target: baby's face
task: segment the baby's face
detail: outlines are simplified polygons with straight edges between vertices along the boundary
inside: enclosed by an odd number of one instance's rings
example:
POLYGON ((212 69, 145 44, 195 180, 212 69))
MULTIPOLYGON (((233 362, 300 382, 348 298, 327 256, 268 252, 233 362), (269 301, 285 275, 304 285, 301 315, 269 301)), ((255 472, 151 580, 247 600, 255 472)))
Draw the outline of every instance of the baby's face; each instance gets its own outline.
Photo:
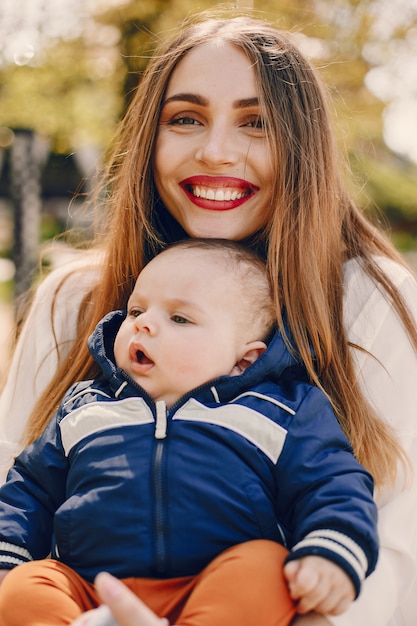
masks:
POLYGON ((233 272, 225 270, 225 265, 216 260, 212 254, 196 249, 183 250, 174 248, 153 259, 140 274, 128 303, 128 313, 116 337, 114 351, 117 365, 123 369, 156 400, 163 400, 170 406, 188 391, 216 377, 231 373, 240 356, 243 347, 238 326, 242 305, 240 295, 233 272))

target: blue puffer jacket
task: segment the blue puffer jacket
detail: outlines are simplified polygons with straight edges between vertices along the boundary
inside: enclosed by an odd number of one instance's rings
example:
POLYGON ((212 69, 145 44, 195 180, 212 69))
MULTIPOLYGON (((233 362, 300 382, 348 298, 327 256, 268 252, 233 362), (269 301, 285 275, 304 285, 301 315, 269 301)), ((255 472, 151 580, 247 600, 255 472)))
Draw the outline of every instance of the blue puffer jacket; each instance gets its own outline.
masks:
POLYGON ((291 549, 290 559, 309 554, 323 555, 341 565, 351 577, 358 593, 362 579, 374 569, 377 557, 376 510, 372 497, 372 479, 356 461, 322 391, 302 380, 302 371, 277 334, 265 353, 240 376, 215 379, 186 395, 168 411, 163 402, 156 403, 114 363, 113 340, 125 314, 119 311, 105 316, 90 339, 90 349, 104 373, 100 379, 77 384, 71 388, 42 436, 18 456, 0 493, 0 568, 10 568, 20 563, 52 554, 90 581, 103 569, 119 577, 172 577, 192 575, 202 570, 214 557, 232 545, 262 537, 277 541, 291 549))

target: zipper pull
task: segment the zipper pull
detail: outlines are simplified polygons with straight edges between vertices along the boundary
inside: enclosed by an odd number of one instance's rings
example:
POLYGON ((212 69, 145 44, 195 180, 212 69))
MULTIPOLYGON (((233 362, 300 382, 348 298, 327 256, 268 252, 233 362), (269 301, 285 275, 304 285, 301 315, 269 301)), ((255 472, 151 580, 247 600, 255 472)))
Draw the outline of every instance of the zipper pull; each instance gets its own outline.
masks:
POLYGON ((156 415, 155 438, 158 439, 162 439, 166 438, 167 434, 167 415, 166 406, 165 402, 161 400, 156 402, 156 415))

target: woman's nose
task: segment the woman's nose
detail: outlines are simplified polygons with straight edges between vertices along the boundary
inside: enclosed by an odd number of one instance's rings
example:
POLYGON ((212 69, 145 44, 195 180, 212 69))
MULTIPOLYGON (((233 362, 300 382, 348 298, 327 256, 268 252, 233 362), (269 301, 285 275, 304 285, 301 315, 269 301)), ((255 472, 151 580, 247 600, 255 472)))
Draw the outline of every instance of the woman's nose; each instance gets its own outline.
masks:
POLYGON ((200 137, 201 142, 196 151, 196 159, 199 161, 208 165, 215 166, 227 164, 236 164, 238 157, 236 141, 234 141, 232 130, 222 125, 214 125, 205 131, 200 137))

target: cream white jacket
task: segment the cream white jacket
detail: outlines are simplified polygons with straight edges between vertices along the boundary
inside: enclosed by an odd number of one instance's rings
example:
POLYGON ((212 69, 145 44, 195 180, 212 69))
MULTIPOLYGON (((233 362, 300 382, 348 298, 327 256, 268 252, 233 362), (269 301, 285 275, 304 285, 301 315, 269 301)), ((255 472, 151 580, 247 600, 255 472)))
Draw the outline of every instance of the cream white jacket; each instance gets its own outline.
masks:
MULTIPOLYGON (((363 271, 356 260, 349 260, 345 266, 344 318, 349 341, 362 347, 371 354, 354 350, 354 357, 363 389, 381 417, 394 427, 417 472, 417 357, 400 321, 383 293, 363 271)), ((413 475, 410 484, 404 491, 399 487, 376 494, 379 511, 380 558, 376 570, 365 582, 360 597, 343 616, 328 618, 334 626, 417 626, 417 478, 413 475)), ((22 332, 12 360, 8 377, 0 402, 0 478, 2 482, 14 456, 21 450, 20 438, 35 400, 44 388, 55 370, 58 358, 51 322, 51 306, 55 289, 70 269, 75 269, 83 264, 83 259, 54 271, 39 287, 29 316, 22 332)), ((89 269, 69 279, 59 294, 54 311, 54 324, 61 355, 65 356, 75 336, 77 315, 80 304, 89 287, 97 278, 97 269, 89 269)), ((390 260, 380 258, 380 264, 394 281, 411 309, 417 322, 417 282, 409 272, 390 260)))

